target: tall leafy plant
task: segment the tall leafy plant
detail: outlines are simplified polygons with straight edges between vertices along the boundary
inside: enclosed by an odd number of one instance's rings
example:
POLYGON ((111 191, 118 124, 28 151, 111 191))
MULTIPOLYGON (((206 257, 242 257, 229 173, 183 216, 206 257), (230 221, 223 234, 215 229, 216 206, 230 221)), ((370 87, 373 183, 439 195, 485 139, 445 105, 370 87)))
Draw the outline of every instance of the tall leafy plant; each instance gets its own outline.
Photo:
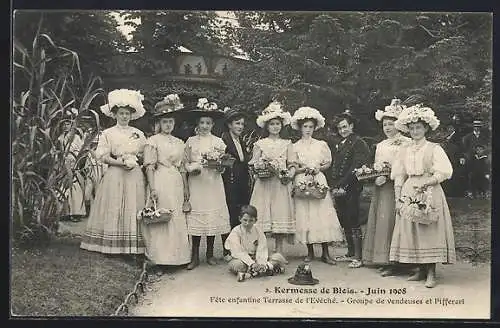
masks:
POLYGON ((30 50, 17 40, 14 41, 14 69, 13 112, 11 124, 12 138, 12 203, 13 225, 15 236, 22 241, 34 242, 47 240, 57 227, 57 222, 62 212, 67 193, 75 179, 82 184, 84 180, 77 169, 87 156, 90 142, 98 132, 99 118, 97 112, 89 109, 93 100, 104 92, 100 87, 101 80, 97 77, 92 77, 85 83, 80 67, 78 54, 72 50, 59 46, 46 34, 40 33, 43 22, 43 16, 41 16, 30 50), (78 154, 71 154, 69 145, 74 138, 81 120, 86 116, 90 116, 95 124, 94 135, 89 135, 78 154), (64 112, 71 108, 75 108, 79 111, 68 135, 68 141, 63 145, 58 141, 64 112), (70 162, 66 160, 72 155, 77 160, 70 162))

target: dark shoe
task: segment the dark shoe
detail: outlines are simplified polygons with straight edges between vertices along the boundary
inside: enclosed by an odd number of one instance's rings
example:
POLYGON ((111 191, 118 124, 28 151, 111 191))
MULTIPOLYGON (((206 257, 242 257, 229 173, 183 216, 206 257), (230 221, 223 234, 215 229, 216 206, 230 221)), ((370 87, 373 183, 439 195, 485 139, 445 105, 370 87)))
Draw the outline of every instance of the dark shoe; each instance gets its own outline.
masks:
POLYGON ((211 256, 213 257, 209 257, 207 260, 207 263, 210 265, 217 265, 218 263, 216 259, 214 258, 216 257, 211 256))
POLYGON ((198 266, 199 266, 199 260, 195 259, 197 260, 193 260, 188 264, 187 269, 187 270, 191 270, 198 266))

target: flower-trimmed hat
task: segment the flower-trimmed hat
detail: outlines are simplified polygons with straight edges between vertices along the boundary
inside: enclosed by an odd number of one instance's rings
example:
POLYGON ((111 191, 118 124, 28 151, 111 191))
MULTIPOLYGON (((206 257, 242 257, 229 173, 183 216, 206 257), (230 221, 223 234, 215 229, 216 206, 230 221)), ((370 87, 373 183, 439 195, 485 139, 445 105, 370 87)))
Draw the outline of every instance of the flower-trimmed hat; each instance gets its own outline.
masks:
POLYGON ((384 117, 390 117, 395 119, 399 119, 398 118, 401 113, 401 112, 407 107, 401 104, 401 100, 397 98, 393 98, 389 106, 385 106, 385 111, 379 110, 378 109, 375 113, 375 117, 377 121, 381 121, 384 117))
POLYGON ((439 120, 432 109, 428 107, 424 107, 421 103, 413 106, 406 108, 402 111, 395 123, 395 127, 399 130, 405 132, 410 132, 407 125, 414 122, 423 121, 427 123, 434 132, 440 124, 439 120))
POLYGON ((317 109, 310 107, 305 106, 307 107, 301 107, 295 111, 295 112, 291 119, 291 127, 296 130, 298 130, 301 128, 297 125, 299 120, 309 119, 313 119, 317 121, 317 126, 316 124, 315 130, 317 130, 325 126, 325 119, 317 109))
POLYGON ((154 118, 159 118, 167 116, 171 116, 178 113, 178 109, 179 110, 185 107, 181 102, 179 96, 176 94, 168 94, 164 99, 155 104, 154 110, 152 114, 154 118))
POLYGON ((224 116, 224 112, 218 109, 217 103, 213 102, 209 102, 207 98, 199 98, 198 101, 196 108, 188 111, 191 114, 197 118, 202 117, 210 117, 214 119, 219 119, 223 117, 224 116))
POLYGON ((108 93, 108 103, 100 107, 102 113, 109 117, 116 118, 116 114, 114 112, 115 107, 123 107, 128 106, 134 110, 131 115, 131 120, 135 120, 141 117, 145 114, 145 110, 142 103, 144 96, 138 91, 126 89, 117 89, 108 93))
POLYGON ((291 123, 292 117, 289 112, 283 111, 281 103, 276 101, 272 101, 262 112, 263 113, 256 118, 256 123, 260 128, 264 128, 265 124, 269 121, 276 118, 280 118, 282 120, 283 126, 289 125, 291 123))

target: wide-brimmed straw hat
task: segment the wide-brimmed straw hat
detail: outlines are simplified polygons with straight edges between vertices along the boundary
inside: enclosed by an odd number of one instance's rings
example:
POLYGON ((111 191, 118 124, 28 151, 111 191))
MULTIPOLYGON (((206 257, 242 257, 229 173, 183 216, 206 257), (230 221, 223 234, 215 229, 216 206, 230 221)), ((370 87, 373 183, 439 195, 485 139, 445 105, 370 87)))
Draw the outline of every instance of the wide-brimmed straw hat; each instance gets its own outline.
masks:
POLYGON ((375 112, 375 116, 376 120, 381 121, 384 117, 388 117, 392 118, 397 119, 406 106, 405 106, 401 104, 401 100, 397 98, 393 98, 389 106, 385 106, 385 110, 378 110, 375 112))
POLYGON ((295 285, 315 285, 319 283, 319 279, 313 278, 311 270, 309 264, 303 263, 298 266, 298 267, 294 276, 289 278, 288 282, 295 285))
POLYGON ((413 106, 406 108, 402 111, 395 123, 395 127, 399 130, 403 132, 409 132, 408 124, 417 122, 422 121, 428 124, 433 131, 436 130, 440 123, 439 119, 436 116, 434 111, 428 107, 424 107, 421 103, 413 106))
POLYGON ((295 112, 291 119, 291 127, 296 130, 300 130, 300 128, 297 122, 306 119, 314 119, 317 123, 315 129, 316 130, 317 130, 324 127, 325 125, 325 119, 317 109, 310 107, 305 106, 307 107, 301 107, 295 111, 295 112))
POLYGON ((169 94, 156 104, 152 113, 152 116, 156 119, 163 117, 171 117, 179 113, 179 110, 184 108, 184 106, 181 102, 179 96, 176 94, 169 94))
POLYGON ((145 110, 142 103, 144 97, 139 91, 126 89, 119 89, 111 91, 108 95, 108 103, 100 107, 102 113, 109 117, 116 118, 115 108, 122 107, 128 107, 132 109, 131 120, 135 120, 141 117, 145 114, 145 110))
POLYGON ((273 119, 278 118, 282 119, 283 126, 289 125, 291 123, 292 117, 289 112, 283 111, 281 103, 277 102, 278 101, 273 101, 262 111, 261 115, 257 116, 256 123, 260 128, 263 128, 267 122, 273 119))

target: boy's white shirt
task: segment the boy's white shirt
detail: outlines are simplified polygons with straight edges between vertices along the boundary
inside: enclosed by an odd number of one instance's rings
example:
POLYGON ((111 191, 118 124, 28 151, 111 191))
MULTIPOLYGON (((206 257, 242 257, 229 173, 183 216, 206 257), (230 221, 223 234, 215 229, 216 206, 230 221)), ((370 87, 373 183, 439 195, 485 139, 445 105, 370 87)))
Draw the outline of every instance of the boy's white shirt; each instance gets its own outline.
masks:
POLYGON ((266 264, 268 259, 268 253, 267 240, 263 232, 259 228, 254 225, 252 228, 251 233, 256 232, 258 236, 258 243, 256 253, 256 262, 250 256, 247 249, 242 245, 241 236, 244 234, 248 234, 242 226, 238 224, 231 232, 226 240, 225 244, 225 248, 231 251, 231 256, 234 258, 239 259, 247 265, 250 266, 254 263, 262 264, 266 264))

